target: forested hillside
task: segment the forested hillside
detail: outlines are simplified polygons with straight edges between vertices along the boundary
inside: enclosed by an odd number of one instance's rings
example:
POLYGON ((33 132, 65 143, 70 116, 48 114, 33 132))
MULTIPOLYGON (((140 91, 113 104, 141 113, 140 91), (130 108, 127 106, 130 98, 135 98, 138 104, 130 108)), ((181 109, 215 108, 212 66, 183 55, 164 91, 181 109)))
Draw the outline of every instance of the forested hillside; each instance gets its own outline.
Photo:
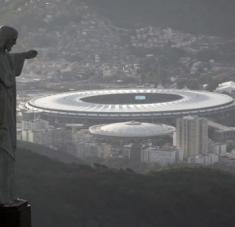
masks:
MULTIPOLYGON (((225 36, 235 36, 235 27, 234 25, 235 17, 234 13, 235 9, 235 2, 232 0, 180 0, 127 0, 121 0, 117 1, 111 0, 75 0, 59 1, 51 0, 47 1, 31 0, 17 0, 13 1, 0 1, 0 11, 1 13, 0 18, 2 22, 6 21, 15 22, 18 17, 18 21, 27 24, 38 23, 38 15, 43 14, 40 9, 45 9, 54 4, 58 4, 58 11, 57 16, 64 15, 64 19, 53 23, 57 24, 61 23, 62 27, 66 21, 66 18, 71 21, 76 20, 74 14, 79 5, 83 2, 93 7, 95 11, 99 11, 103 15, 109 17, 116 24, 120 26, 129 27, 145 25, 152 25, 165 27, 169 26, 183 31, 197 33, 209 34, 225 36), (31 15, 31 20, 21 20, 25 15, 27 18, 31 15), (63 6, 65 10, 64 11, 59 7, 63 6), (70 15, 68 14, 68 10, 72 11, 70 15), (38 12, 34 9, 38 8, 38 12), (36 17, 32 17, 34 13, 36 17)), ((83 13, 77 10, 77 17, 80 18, 83 13)), ((45 23, 45 18, 41 17, 41 23, 45 23)))
POLYGON ((117 1, 105 0, 87 0, 91 3, 103 14, 109 17, 117 24, 125 27, 147 25, 149 24, 163 27, 167 26, 188 32, 218 35, 225 36, 235 36, 235 28, 234 24, 235 18, 235 2, 232 0, 177 0, 134 0, 121 0, 117 1))
POLYGON ((17 152, 17 181, 18 195, 30 201, 32 205, 33 227, 75 227, 79 226, 86 227, 154 227, 158 226, 163 227, 178 227, 195 227, 223 227, 221 226, 232 227, 235 225, 235 215, 234 211, 235 207, 235 177, 225 173, 208 169, 176 169, 145 175, 139 175, 130 170, 112 170, 100 165, 96 165, 92 167, 74 164, 65 164, 48 159, 26 150, 22 149, 17 152))

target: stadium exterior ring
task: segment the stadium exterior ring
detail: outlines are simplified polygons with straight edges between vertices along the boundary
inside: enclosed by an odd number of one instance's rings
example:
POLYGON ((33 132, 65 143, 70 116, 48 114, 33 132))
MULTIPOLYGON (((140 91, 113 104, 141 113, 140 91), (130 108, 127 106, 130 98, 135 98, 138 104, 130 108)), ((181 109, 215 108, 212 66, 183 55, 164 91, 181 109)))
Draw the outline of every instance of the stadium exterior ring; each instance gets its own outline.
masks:
POLYGON ((126 89, 104 90, 90 90, 84 91, 68 92, 32 99, 26 105, 27 109, 40 112, 49 117, 57 116, 65 119, 72 118, 76 121, 83 119, 103 122, 108 121, 119 121, 124 120, 128 121, 135 120, 152 120, 176 118, 182 116, 191 115, 208 116, 219 113, 234 110, 234 99, 227 95, 203 91, 168 89, 137 89, 126 89))

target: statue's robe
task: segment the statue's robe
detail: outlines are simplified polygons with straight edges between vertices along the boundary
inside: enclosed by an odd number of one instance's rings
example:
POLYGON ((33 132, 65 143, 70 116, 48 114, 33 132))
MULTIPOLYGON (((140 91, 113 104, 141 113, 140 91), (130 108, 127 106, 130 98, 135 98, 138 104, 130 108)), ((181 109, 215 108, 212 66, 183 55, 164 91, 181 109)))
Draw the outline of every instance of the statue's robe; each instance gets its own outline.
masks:
POLYGON ((22 70, 25 58, 23 54, 19 53, 16 54, 0 53, 0 203, 7 203, 13 199, 14 177, 14 165, 15 161, 16 141, 16 79, 15 77, 20 75, 22 70))

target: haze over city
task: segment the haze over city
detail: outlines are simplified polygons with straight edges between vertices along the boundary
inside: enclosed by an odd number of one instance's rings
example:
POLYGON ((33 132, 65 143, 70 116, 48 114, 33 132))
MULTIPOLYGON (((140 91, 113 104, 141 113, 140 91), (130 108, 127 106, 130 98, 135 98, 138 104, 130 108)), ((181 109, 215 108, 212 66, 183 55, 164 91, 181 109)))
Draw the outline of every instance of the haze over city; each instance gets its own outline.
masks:
POLYGON ((32 226, 59 226, 82 226, 86 227, 125 226, 129 227, 174 226, 234 226, 235 146, 235 102, 235 42, 234 15, 235 5, 232 1, 212 0, 197 1, 187 0, 166 1, 160 0, 136 1, 84 0, 5 0, 0 3, 0 24, 14 27, 19 33, 17 41, 11 52, 20 52, 33 49, 37 51, 37 56, 31 52, 20 76, 16 78, 17 90, 16 122, 17 128, 16 175, 16 187, 17 197, 27 200, 32 205, 32 226))

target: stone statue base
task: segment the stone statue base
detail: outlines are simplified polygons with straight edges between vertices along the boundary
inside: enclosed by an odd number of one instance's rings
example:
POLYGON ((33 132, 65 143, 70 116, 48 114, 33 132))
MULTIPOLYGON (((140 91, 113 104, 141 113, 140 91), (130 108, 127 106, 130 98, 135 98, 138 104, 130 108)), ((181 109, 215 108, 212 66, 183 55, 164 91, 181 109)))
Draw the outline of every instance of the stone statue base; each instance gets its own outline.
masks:
POLYGON ((0 227, 31 227, 31 208, 30 204, 26 201, 24 200, 18 199, 8 204, 0 204, 0 227))

